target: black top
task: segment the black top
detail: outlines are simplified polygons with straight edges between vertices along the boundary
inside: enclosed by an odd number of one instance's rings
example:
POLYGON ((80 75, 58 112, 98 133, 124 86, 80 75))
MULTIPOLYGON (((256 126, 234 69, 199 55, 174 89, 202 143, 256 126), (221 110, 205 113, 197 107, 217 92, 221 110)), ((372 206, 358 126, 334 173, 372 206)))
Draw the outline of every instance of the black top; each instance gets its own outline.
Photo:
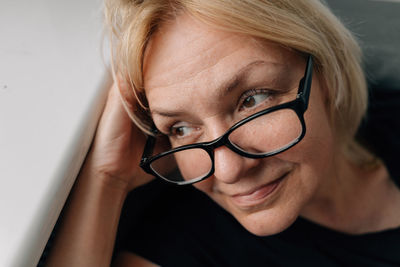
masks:
POLYGON ((300 218, 290 227, 281 233, 266 237, 258 237, 245 230, 231 215, 221 208, 205 195, 191 186, 183 187, 165 185, 162 181, 157 180, 135 191, 128 197, 121 220, 120 231, 117 241, 117 250, 124 250, 133 252, 163 266, 320 266, 400 266, 400 228, 376 233, 360 235, 350 235, 331 230, 304 219, 300 218))

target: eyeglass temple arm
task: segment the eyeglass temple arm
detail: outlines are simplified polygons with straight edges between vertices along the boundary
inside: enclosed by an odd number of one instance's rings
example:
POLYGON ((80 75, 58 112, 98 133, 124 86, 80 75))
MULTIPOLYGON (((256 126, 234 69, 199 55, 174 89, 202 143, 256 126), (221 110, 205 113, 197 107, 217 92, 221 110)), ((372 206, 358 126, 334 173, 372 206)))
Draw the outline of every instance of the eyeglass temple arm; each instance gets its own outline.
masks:
POLYGON ((304 110, 306 110, 308 106, 308 102, 312 80, 313 66, 313 60, 312 55, 308 55, 307 63, 304 77, 301 79, 299 87, 300 87, 301 91, 299 94, 300 99, 301 98, 304 105, 304 110))
MULTIPOLYGON (((156 140, 153 136, 149 135, 147 138, 143 152, 141 161, 141 165, 143 164, 152 153, 154 148, 155 140, 156 140)), ((156 125, 153 125, 151 131, 155 134, 159 133, 158 132, 158 131, 155 126, 156 125)))

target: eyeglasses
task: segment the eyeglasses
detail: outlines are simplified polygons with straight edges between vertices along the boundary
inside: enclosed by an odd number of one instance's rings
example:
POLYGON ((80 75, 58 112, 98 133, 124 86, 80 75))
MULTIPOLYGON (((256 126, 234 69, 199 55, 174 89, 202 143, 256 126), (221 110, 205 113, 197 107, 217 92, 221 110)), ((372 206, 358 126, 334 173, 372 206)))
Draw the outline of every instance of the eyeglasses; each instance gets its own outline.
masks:
POLYGON ((304 113, 307 109, 309 100, 312 78, 313 63, 312 56, 309 54, 304 77, 300 80, 297 94, 294 100, 273 106, 257 112, 243 119, 236 123, 221 136, 213 141, 183 145, 156 155, 152 156, 156 141, 156 137, 149 136, 146 142, 140 165, 141 168, 148 173, 172 183, 180 185, 192 184, 203 180, 209 177, 213 174, 215 169, 214 158, 214 150, 219 147, 224 146, 242 156, 255 159, 269 157, 285 151, 300 142, 305 135, 306 129, 304 118, 304 113))

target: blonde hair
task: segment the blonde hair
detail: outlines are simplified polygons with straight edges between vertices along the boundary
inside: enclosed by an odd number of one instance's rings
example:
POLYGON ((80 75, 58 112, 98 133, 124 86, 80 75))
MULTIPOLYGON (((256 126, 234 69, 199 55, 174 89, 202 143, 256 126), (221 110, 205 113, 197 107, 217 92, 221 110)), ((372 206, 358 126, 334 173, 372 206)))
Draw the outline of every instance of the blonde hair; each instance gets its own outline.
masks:
POLYGON ((361 51, 353 36, 323 3, 317 0, 162 0, 106 0, 105 12, 107 24, 110 29, 113 51, 113 72, 118 74, 126 80, 131 90, 122 92, 126 108, 133 121, 144 131, 148 133, 151 125, 151 119, 148 113, 147 104, 143 86, 143 58, 147 43, 151 37, 163 23, 172 20, 184 12, 212 26, 222 30, 246 35, 274 42, 284 47, 290 48, 300 52, 313 55, 315 63, 315 69, 323 79, 323 83, 327 87, 329 96, 331 117, 334 122, 334 126, 348 155, 357 162, 364 163, 371 160, 371 156, 357 144, 354 137, 367 108, 367 93, 365 77, 360 66, 361 58, 361 51))

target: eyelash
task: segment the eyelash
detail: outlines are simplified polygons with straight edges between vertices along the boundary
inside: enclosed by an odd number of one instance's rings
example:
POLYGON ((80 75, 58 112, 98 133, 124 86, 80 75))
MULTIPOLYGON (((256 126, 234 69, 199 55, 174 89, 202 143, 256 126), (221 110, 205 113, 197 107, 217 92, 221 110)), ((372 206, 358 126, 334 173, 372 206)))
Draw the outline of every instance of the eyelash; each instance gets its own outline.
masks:
POLYGON ((269 96, 271 96, 277 93, 269 89, 262 88, 260 89, 251 89, 244 92, 239 99, 238 103, 239 107, 239 109, 241 108, 245 99, 249 97, 254 96, 261 93, 269 94, 269 96))
MULTIPOLYGON (((162 133, 170 137, 174 137, 175 135, 172 134, 173 129, 176 124, 180 122, 178 121, 171 121, 173 122, 169 123, 161 128, 164 128, 161 131, 162 133)), ((180 126, 176 126, 177 129, 180 126)))

